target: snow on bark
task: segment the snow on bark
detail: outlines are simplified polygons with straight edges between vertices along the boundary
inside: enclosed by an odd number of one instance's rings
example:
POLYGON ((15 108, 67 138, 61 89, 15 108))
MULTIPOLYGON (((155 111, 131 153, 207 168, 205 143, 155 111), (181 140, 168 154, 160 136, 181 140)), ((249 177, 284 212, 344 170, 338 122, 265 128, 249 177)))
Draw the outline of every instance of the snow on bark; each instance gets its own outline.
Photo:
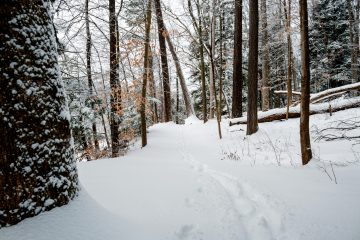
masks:
POLYGON ((65 93, 60 78, 55 30, 52 23, 51 6, 50 2, 46 0, 5 1, 0 8, 1 17, 0 22, 0 69, 2 76, 0 80, 0 136, 1 140, 0 149, 0 208, 2 212, 0 216, 0 227, 17 223, 23 219, 65 204, 74 197, 78 188, 76 165, 74 160, 68 110, 65 93))

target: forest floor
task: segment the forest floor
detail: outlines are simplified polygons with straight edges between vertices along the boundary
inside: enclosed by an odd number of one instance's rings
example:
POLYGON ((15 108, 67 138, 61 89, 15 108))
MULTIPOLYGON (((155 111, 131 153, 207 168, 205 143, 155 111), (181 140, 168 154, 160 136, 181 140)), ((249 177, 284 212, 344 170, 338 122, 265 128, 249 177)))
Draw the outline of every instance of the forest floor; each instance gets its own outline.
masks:
MULTIPOLYGON (((335 113, 331 118, 328 114, 311 116, 312 142, 314 158, 310 164, 305 167, 301 166, 299 139, 299 119, 260 124, 259 132, 249 138, 245 134, 246 125, 229 127, 227 119, 222 122, 223 140, 218 139, 216 122, 212 120, 206 124, 194 119, 188 119, 185 125, 177 125, 173 123, 157 124, 149 129, 148 146, 142 149, 136 144, 124 157, 79 163, 79 175, 82 188, 77 198, 68 205, 26 220, 12 227, 0 229, 0 240, 175 240, 179 239, 194 240, 263 240, 272 239, 305 240, 360 239, 360 144, 350 140, 324 141, 317 141, 319 130, 352 122, 359 122, 360 108, 335 113)), ((337 129, 322 132, 328 136, 340 134, 337 129)), ((360 130, 347 131, 348 136, 360 135, 360 130)))

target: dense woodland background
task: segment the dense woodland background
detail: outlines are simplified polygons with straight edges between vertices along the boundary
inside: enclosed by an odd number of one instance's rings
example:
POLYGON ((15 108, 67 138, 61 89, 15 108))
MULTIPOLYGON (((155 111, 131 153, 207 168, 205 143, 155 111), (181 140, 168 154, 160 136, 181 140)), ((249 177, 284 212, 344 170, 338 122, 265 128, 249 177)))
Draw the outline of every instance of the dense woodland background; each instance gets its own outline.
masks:
MULTIPOLYGON (((187 85, 191 95, 196 116, 204 121, 215 117, 217 105, 222 117, 240 117, 247 109, 248 94, 249 36, 249 1, 193 1, 161 2, 155 1, 150 8, 152 19, 149 36, 149 75, 146 92, 146 122, 148 127, 156 123, 172 120, 182 124, 187 115, 182 90, 174 61, 169 50, 161 46, 165 40, 161 36, 170 38, 185 76, 187 85), (167 50, 166 65, 162 65, 161 54, 167 50), (156 10, 161 8, 162 13, 161 24, 156 10), (241 34, 235 36, 235 25, 241 34)), ((110 98, 115 93, 111 93, 109 60, 110 42, 108 1, 61 1, 55 7, 55 22, 62 48, 60 63, 70 104, 72 127, 79 159, 94 159, 108 154, 105 150, 111 148, 110 131, 110 98)), ((298 2, 289 0, 261 0, 259 4, 259 48, 256 78, 258 82, 257 106, 263 110, 289 106, 300 100, 301 81, 300 15, 298 2)), ((358 82, 358 62, 359 34, 358 27, 359 9, 358 2, 349 0, 325 1, 308 1, 311 86, 311 94, 341 86, 358 82)), ((117 1, 115 6, 117 67, 116 83, 118 93, 117 113, 119 118, 121 146, 125 148, 137 136, 141 134, 140 112, 142 103, 142 88, 144 76, 144 41, 146 37, 146 14, 148 1, 117 1)))

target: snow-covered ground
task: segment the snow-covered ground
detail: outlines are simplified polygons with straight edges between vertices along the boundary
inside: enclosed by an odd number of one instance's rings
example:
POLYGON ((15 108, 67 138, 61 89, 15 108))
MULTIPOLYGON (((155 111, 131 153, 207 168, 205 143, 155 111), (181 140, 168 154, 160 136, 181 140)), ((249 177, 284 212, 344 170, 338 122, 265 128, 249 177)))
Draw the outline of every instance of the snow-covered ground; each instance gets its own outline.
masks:
MULTIPOLYGON (((245 136, 244 125, 229 127, 227 120, 223 121, 223 140, 218 139, 216 121, 205 124, 194 119, 181 126, 172 123, 155 125, 149 129, 149 145, 143 149, 136 147, 124 157, 78 164, 82 189, 78 197, 68 205, 26 220, 14 226, 0 229, 0 240, 165 240, 188 239, 196 240, 275 239, 302 240, 360 239, 360 145, 350 141, 315 142, 316 134, 315 130, 337 125, 337 120, 350 119, 358 122, 360 115, 360 108, 335 113, 331 118, 326 114, 311 116, 314 158, 308 166, 303 167, 300 163, 299 148, 298 119, 260 124, 260 131, 251 137, 245 136)), ((349 135, 360 134, 359 129, 349 135)))

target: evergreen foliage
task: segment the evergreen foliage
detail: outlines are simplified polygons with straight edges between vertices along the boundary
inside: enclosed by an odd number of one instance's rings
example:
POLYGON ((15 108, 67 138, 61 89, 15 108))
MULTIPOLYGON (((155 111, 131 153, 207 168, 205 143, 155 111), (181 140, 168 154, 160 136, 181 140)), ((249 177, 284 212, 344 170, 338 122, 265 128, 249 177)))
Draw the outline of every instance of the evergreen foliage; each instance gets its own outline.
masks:
POLYGON ((349 15, 346 0, 320 0, 314 7, 312 26, 310 26, 309 36, 310 44, 311 74, 312 91, 316 92, 335 87, 341 86, 348 83, 351 83, 351 45, 350 36, 349 15))

